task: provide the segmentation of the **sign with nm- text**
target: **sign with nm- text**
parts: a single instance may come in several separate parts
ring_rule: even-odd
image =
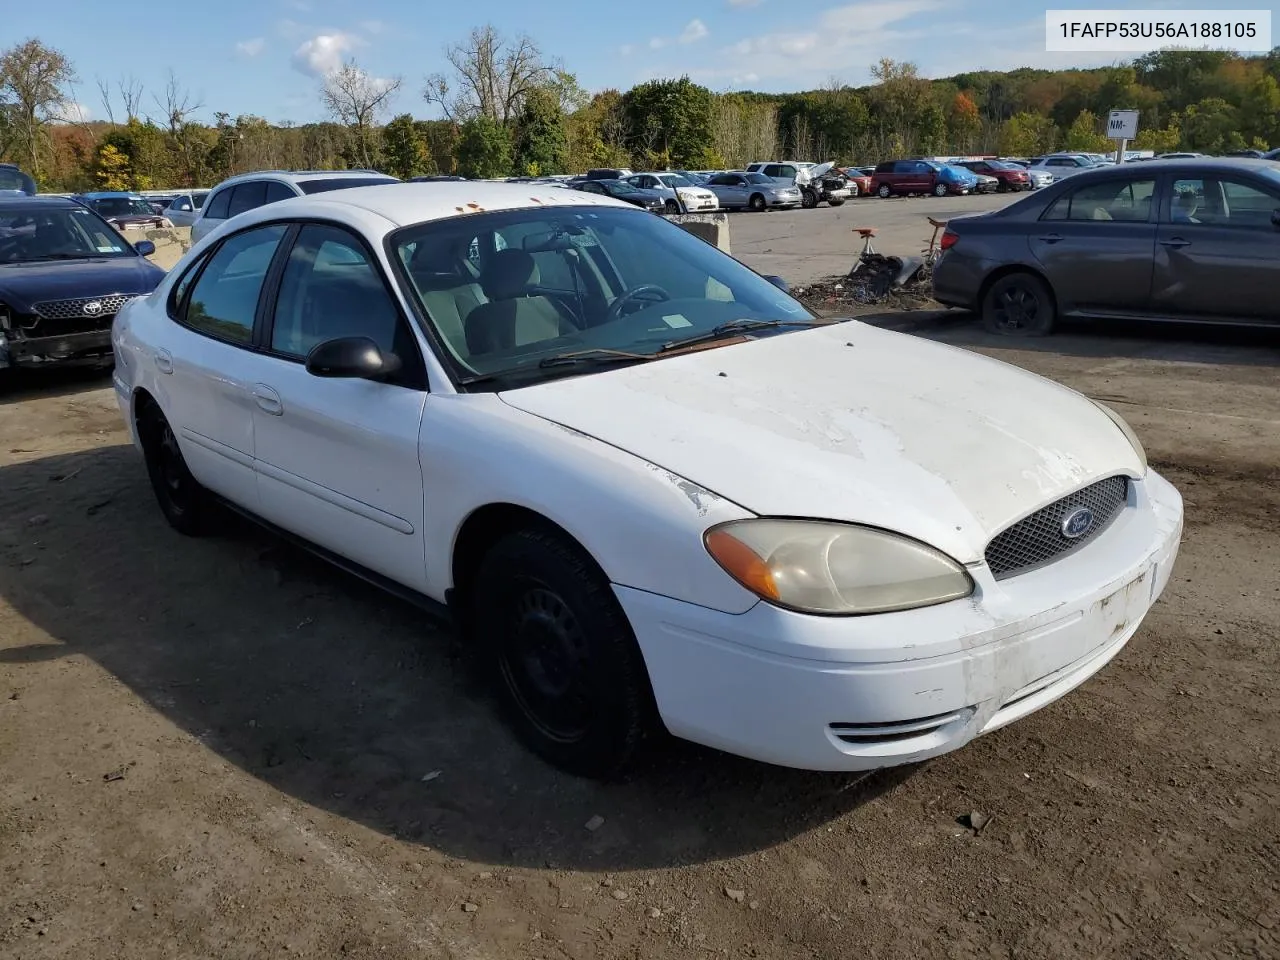
[[[1139,115],[1139,111],[1133,110],[1112,110],[1109,115],[1107,130],[1107,136],[1114,140],[1131,140],[1136,138]]]

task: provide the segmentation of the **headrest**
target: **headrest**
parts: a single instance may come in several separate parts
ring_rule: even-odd
[[[494,253],[489,259],[480,273],[479,282],[484,293],[491,300],[511,299],[526,294],[530,286],[538,284],[540,280],[539,270],[532,256],[523,250],[510,248]]]

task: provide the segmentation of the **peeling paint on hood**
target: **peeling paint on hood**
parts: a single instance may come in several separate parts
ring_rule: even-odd
[[[990,536],[1048,502],[1103,476],[1140,471],[1140,464],[1128,441],[1103,413],[1080,394],[1015,367],[971,352],[849,321],[505,392],[501,399],[519,409],[608,442],[757,514],[823,518],[871,524],[918,537],[964,562],[978,561]]]

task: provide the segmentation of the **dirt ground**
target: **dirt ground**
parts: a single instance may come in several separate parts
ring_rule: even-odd
[[[1185,493],[1189,523],[1171,587],[1126,650],[1094,680],[1047,709],[929,764],[861,779],[786,771],[672,743],[627,783],[603,786],[555,773],[517,747],[440,632],[409,608],[254,530],[237,524],[202,542],[180,538],[163,524],[102,376],[29,377],[0,391],[0,957],[86,960],[279,957],[574,958],[1137,958],[1280,957],[1280,376],[1280,337],[1080,330],[1012,350],[947,317],[894,323],[1016,362],[1116,404],[1143,437],[1153,463]],[[974,810],[994,818],[980,833],[957,822]]]

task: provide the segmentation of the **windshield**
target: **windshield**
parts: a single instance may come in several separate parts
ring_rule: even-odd
[[[658,179],[669,187],[691,187],[695,186],[694,182],[683,176],[675,174],[663,174]]]
[[[89,202],[93,209],[102,217],[121,217],[144,216],[152,217],[156,215],[154,210],[144,199],[129,197],[104,197],[100,198],[91,198]]]
[[[54,208],[7,204],[0,207],[0,264],[47,260],[129,256],[135,253],[118,233],[87,209]]]
[[[622,195],[625,194],[634,194],[639,192],[637,188],[633,185],[624,181],[600,181],[605,185],[605,189],[614,194]]]
[[[754,184],[772,184],[773,182],[770,178],[760,173],[753,172],[745,174],[747,181]]]
[[[813,318],[802,305],[767,280],[683,229],[643,211],[574,205],[471,215],[402,228],[389,238],[414,297],[430,319],[462,379],[495,375],[499,383],[522,385],[572,372],[538,365],[551,356],[584,351],[618,351],[650,357],[672,342],[710,333],[717,326],[742,320],[805,322]],[[790,328],[775,328],[751,335],[770,335]]]

